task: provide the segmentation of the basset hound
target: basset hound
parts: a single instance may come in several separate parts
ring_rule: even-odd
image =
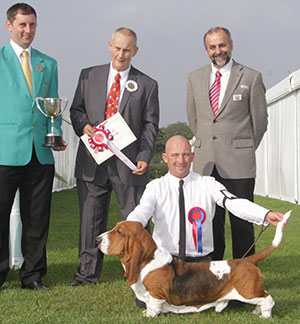
[[[118,222],[113,229],[98,236],[97,241],[98,247],[105,255],[118,255],[125,270],[125,275],[128,279],[128,284],[133,290],[137,298],[145,302],[147,307],[143,316],[154,317],[160,313],[183,313],[200,312],[215,306],[215,312],[221,312],[228,304],[231,299],[255,305],[254,314],[260,314],[264,318],[271,317],[273,307],[275,303],[271,296],[264,290],[262,275],[256,264],[267,257],[277,248],[281,241],[284,227],[290,215],[289,211],[277,226],[275,235],[272,244],[255,254],[242,259],[235,259],[227,261],[215,261],[209,262],[187,263],[172,257],[169,253],[158,248],[151,236],[140,223],[126,221]]]

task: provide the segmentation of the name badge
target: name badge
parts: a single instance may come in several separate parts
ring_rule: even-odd
[[[242,99],[242,95],[240,94],[235,94],[237,95],[233,95],[233,101],[241,101]]]

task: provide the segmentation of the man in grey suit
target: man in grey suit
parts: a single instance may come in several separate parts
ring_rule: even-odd
[[[103,255],[96,246],[96,237],[106,230],[110,197],[113,189],[116,195],[123,221],[139,202],[141,196],[149,179],[149,164],[152,158],[156,137],[158,132],[159,114],[158,86],[157,82],[133,67],[131,61],[138,51],[136,33],[128,28],[120,28],[115,31],[109,44],[112,60],[110,64],[91,67],[81,71],[78,84],[70,111],[72,123],[75,131],[78,136],[85,134],[91,137],[94,133],[93,127],[106,119],[106,107],[108,94],[116,75],[120,73],[120,96],[118,104],[118,110],[135,135],[137,140],[121,151],[138,167],[136,171],[131,171],[124,163],[114,156],[98,166],[81,140],[79,144],[76,161],[75,175],[77,179],[77,185],[80,209],[80,224],[79,255],[80,263],[71,286],[76,286],[95,283],[101,273]]]
[[[204,44],[211,63],[189,74],[187,88],[187,114],[190,127],[196,138],[194,147],[195,155],[193,169],[202,175],[212,175],[236,196],[253,201],[253,195],[256,172],[255,152],[267,128],[267,113],[265,95],[265,88],[260,73],[234,61],[231,57],[233,44],[230,33],[226,28],[213,27],[204,35]],[[230,219],[232,236],[233,258],[241,258],[254,243],[254,232],[253,225],[230,214]],[[213,260],[219,260],[223,259],[225,247],[224,229],[225,219],[225,210],[217,208],[214,220],[214,247]],[[253,246],[247,254],[255,253]],[[216,75],[221,72],[219,81]]]

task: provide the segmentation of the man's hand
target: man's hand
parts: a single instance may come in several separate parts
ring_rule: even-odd
[[[67,148],[67,144],[62,138],[62,146],[52,146],[52,150],[55,151],[63,151]]]
[[[143,175],[146,171],[148,167],[148,163],[144,161],[138,161],[137,164],[137,169],[135,171],[131,172],[136,175]]]
[[[88,124],[84,127],[83,132],[83,134],[85,134],[89,136],[90,137],[94,136],[94,131],[93,127],[89,124]]]
[[[284,215],[282,213],[278,212],[269,211],[266,216],[265,219],[266,221],[275,226],[277,226],[278,223],[282,220]]]

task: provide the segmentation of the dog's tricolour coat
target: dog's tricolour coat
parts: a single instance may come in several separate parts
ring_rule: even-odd
[[[125,221],[117,223],[114,229],[98,236],[97,241],[99,249],[106,255],[118,255],[125,270],[125,274],[128,278],[128,284],[133,290],[137,298],[145,302],[147,307],[143,314],[148,317],[154,317],[160,313],[172,312],[177,313],[184,313],[199,312],[215,306],[216,312],[221,312],[228,304],[229,300],[237,300],[257,306],[253,313],[258,314],[265,318],[271,317],[272,309],[275,303],[270,295],[263,289],[262,274],[256,264],[271,254],[281,242],[283,229],[290,215],[289,211],[277,226],[275,235],[272,244],[255,254],[245,258],[226,261],[219,261],[192,263],[182,262],[165,251],[158,249],[150,234],[146,231],[140,223]]]

